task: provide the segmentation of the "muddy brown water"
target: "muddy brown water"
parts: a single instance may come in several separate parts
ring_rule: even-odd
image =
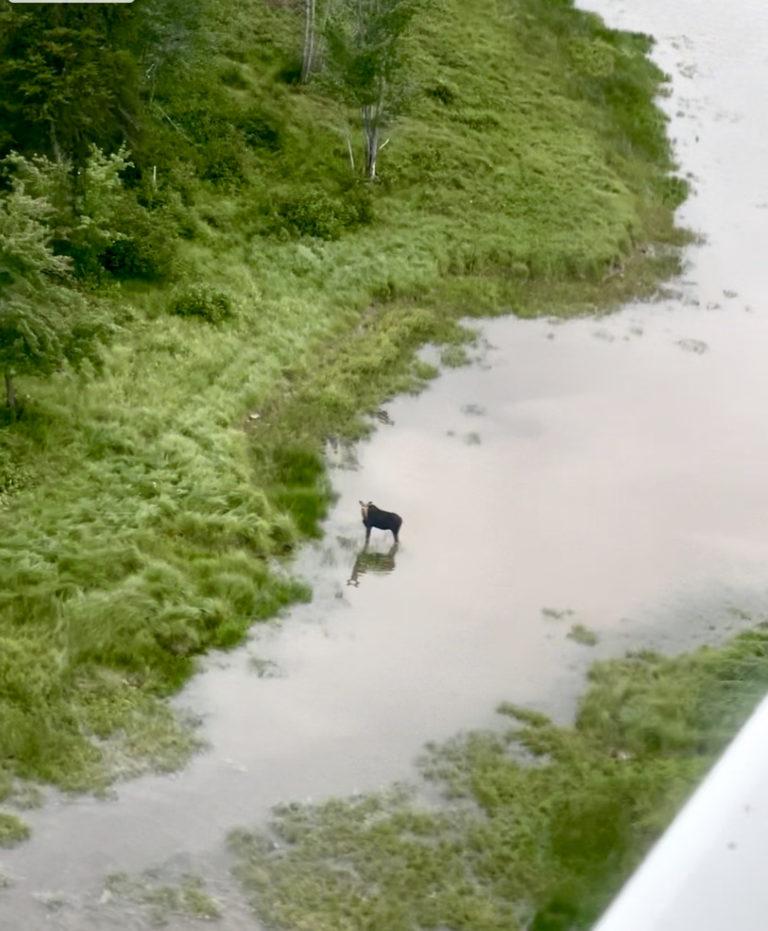
[[[768,12],[758,0],[704,4],[691,0],[590,1],[611,25],[651,32],[659,38],[655,58],[673,77],[673,94],[665,103],[682,168],[694,178],[695,193],[680,213],[682,222],[704,233],[707,241],[690,249],[685,273],[658,304],[629,306],[612,316],[571,322],[498,320],[484,324],[472,366],[446,372],[419,397],[399,399],[385,407],[391,421],[355,450],[354,464],[340,451],[329,453],[337,499],[321,544],[305,548],[294,569],[314,585],[314,601],[289,612],[280,625],[260,626],[241,650],[211,657],[175,703],[201,716],[208,747],[177,775],[144,777],[118,786],[112,799],[50,797],[44,808],[24,814],[34,830],[31,842],[0,854],[0,870],[13,884],[0,892],[0,929],[146,929],[150,913],[103,892],[107,873],[152,871],[161,884],[188,872],[202,875],[225,913],[220,928],[256,927],[228,879],[224,835],[235,826],[262,823],[276,802],[369,790],[414,775],[414,761],[425,741],[492,724],[499,700],[522,702],[567,721],[592,660],[647,646],[673,651],[724,638],[765,610],[768,581],[768,105],[762,89],[768,82]],[[400,547],[392,553],[387,535],[374,531],[368,558],[358,561],[364,535],[357,502],[361,497],[404,515]],[[596,632],[598,645],[587,647],[566,636],[574,623]],[[170,928],[192,924],[171,918]]]

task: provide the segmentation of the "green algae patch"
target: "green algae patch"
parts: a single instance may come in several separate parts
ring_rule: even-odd
[[[0,848],[7,848],[12,847],[31,836],[28,825],[15,815],[4,812],[0,812]]]
[[[471,733],[429,748],[420,764],[424,785],[313,805],[286,805],[276,809],[268,832],[235,831],[230,837],[235,873],[261,922],[289,931],[360,931],[382,927],[394,931],[442,927],[465,931],[560,931],[589,928],[768,687],[768,628],[760,627],[719,650],[706,648],[671,660],[648,652],[594,665],[574,727],[557,727],[539,713],[505,704],[498,710],[515,724],[502,733]],[[440,788],[442,804],[425,804],[425,784]]]
[[[169,64],[151,93],[162,129],[147,115],[146,134],[158,143],[157,198],[171,206],[185,312],[179,315],[180,281],[105,281],[98,298],[113,307],[120,326],[97,374],[18,379],[23,409],[15,423],[0,422],[0,756],[14,775],[71,789],[102,788],[116,776],[182,764],[195,744],[159,706],[193,674],[202,653],[240,644],[250,626],[309,596],[308,588],[280,571],[279,560],[319,530],[332,498],[322,454],[328,439],[360,437],[372,428],[366,416],[394,393],[419,390],[437,371],[414,356],[423,343],[438,343],[448,366],[465,361],[472,334],[458,322],[466,315],[592,312],[654,288],[678,267],[682,236],[672,218],[686,186],[675,180],[664,117],[653,101],[666,78],[648,59],[649,37],[608,30],[599,18],[558,0],[444,0],[415,18],[409,42],[413,95],[380,160],[381,183],[362,186],[348,175],[343,133],[350,114],[316,82],[299,89],[280,77],[301,42],[301,19],[287,4],[226,0],[205,7],[209,42],[203,61],[191,47],[181,72]],[[218,171],[221,141],[212,126],[225,127],[240,167],[225,183]],[[339,203],[354,202],[367,221],[339,227]],[[302,228],[296,206],[312,203],[312,223]],[[219,85],[211,80],[210,61],[218,61],[228,78]]]
[[[599,638],[596,632],[582,624],[578,623],[572,625],[567,635],[568,638],[584,646],[593,646],[597,645]]]
[[[220,904],[209,895],[202,878],[193,874],[184,874],[177,883],[163,883],[151,870],[137,876],[121,873],[112,874],[106,879],[102,903],[115,900],[141,907],[154,927],[164,927],[173,918],[211,922],[221,918]]]

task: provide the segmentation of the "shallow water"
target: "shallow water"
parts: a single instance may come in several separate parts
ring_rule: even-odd
[[[682,222],[706,234],[707,242],[690,250],[690,265],[667,299],[601,318],[567,322],[498,320],[483,325],[474,365],[445,373],[423,395],[386,405],[391,421],[357,449],[355,469],[332,453],[334,485],[339,495],[322,543],[303,552],[295,569],[313,584],[315,600],[292,611],[282,626],[260,627],[243,650],[211,658],[176,703],[201,715],[209,748],[178,775],[142,778],[118,787],[114,800],[56,799],[27,817],[34,830],[32,841],[0,856],[0,868],[15,884],[0,893],[0,929],[140,929],[148,926],[148,911],[103,894],[106,873],[156,868],[163,883],[187,871],[205,875],[210,893],[224,900],[224,928],[254,927],[228,878],[224,836],[234,826],[259,822],[277,801],[362,791],[413,775],[413,761],[425,741],[492,724],[498,701],[515,700],[568,719],[590,661],[645,645],[672,651],[723,638],[765,608],[768,591],[768,300],[768,173],[768,102],[761,90],[768,78],[768,13],[757,0],[707,5],[688,0],[639,0],[634,5],[590,0],[611,24],[657,34],[656,60],[674,77],[674,94],[666,103],[683,170],[693,174],[696,191],[681,213]],[[363,542],[358,498],[398,511],[406,518],[396,553],[385,534],[374,531],[368,564],[353,570]],[[597,647],[583,646],[566,635],[577,622],[598,633]]]

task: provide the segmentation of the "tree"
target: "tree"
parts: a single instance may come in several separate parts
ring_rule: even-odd
[[[405,63],[401,42],[416,10],[414,0],[343,0],[333,17],[329,19],[325,31],[328,48],[328,62],[332,78],[344,98],[359,108],[363,133],[366,177],[372,180],[376,177],[378,154],[382,146],[382,131],[401,108],[405,98]]]
[[[132,140],[138,132],[139,80],[135,59],[119,40],[133,13],[109,4],[87,5],[51,4],[27,10],[7,6],[0,11],[0,123],[4,127],[6,151],[12,149],[26,153],[44,153],[58,160],[67,159],[72,166],[74,185],[93,142],[111,150],[126,139]]]
[[[304,35],[301,78],[302,83],[306,83],[311,75],[314,62],[317,32],[316,25],[317,0],[303,0],[304,8]]]
[[[10,192],[0,197],[0,366],[4,374],[6,402],[14,420],[17,414],[15,378],[18,374],[50,374],[67,362],[77,368],[87,359],[94,358],[98,338],[106,333],[106,326],[87,306],[81,295],[69,286],[71,259],[54,253],[51,247],[51,231],[46,223],[53,209],[45,199],[32,197],[25,192],[23,182],[16,180]]]
[[[155,159],[144,166],[142,144],[153,145],[153,99],[159,85],[167,84],[200,66],[199,49],[211,41],[200,23],[210,6],[208,0],[143,0],[132,4],[98,3],[53,3],[30,6],[0,3],[0,158],[13,150],[27,156],[41,154],[69,165],[72,195],[75,200],[86,182],[87,163],[93,144],[109,153],[127,144],[138,158],[137,173],[156,164]]]
[[[50,208],[45,221],[50,230],[53,251],[70,256],[75,274],[80,277],[90,274],[98,275],[100,269],[99,258],[115,241],[127,238],[115,228],[132,204],[134,198],[124,190],[121,176],[131,165],[125,146],[108,156],[93,144],[84,165],[79,194],[72,198],[70,180],[73,169],[69,160],[52,161],[45,156],[26,157],[14,152],[0,161],[0,173],[8,172],[17,184],[23,183],[24,191],[33,198],[45,200]]]
[[[120,33],[120,39],[132,52],[139,66],[142,89],[150,107],[162,83],[176,85],[181,77],[199,72],[201,58],[211,57],[214,39],[211,31],[209,6],[206,0],[143,0],[130,6],[130,21]]]

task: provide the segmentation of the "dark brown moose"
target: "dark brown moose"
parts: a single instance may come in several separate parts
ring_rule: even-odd
[[[399,531],[402,524],[402,519],[398,514],[379,509],[371,502],[366,503],[360,501],[363,525],[366,527],[366,545],[370,537],[371,529],[374,528],[391,531],[393,535],[395,543],[397,543]]]

